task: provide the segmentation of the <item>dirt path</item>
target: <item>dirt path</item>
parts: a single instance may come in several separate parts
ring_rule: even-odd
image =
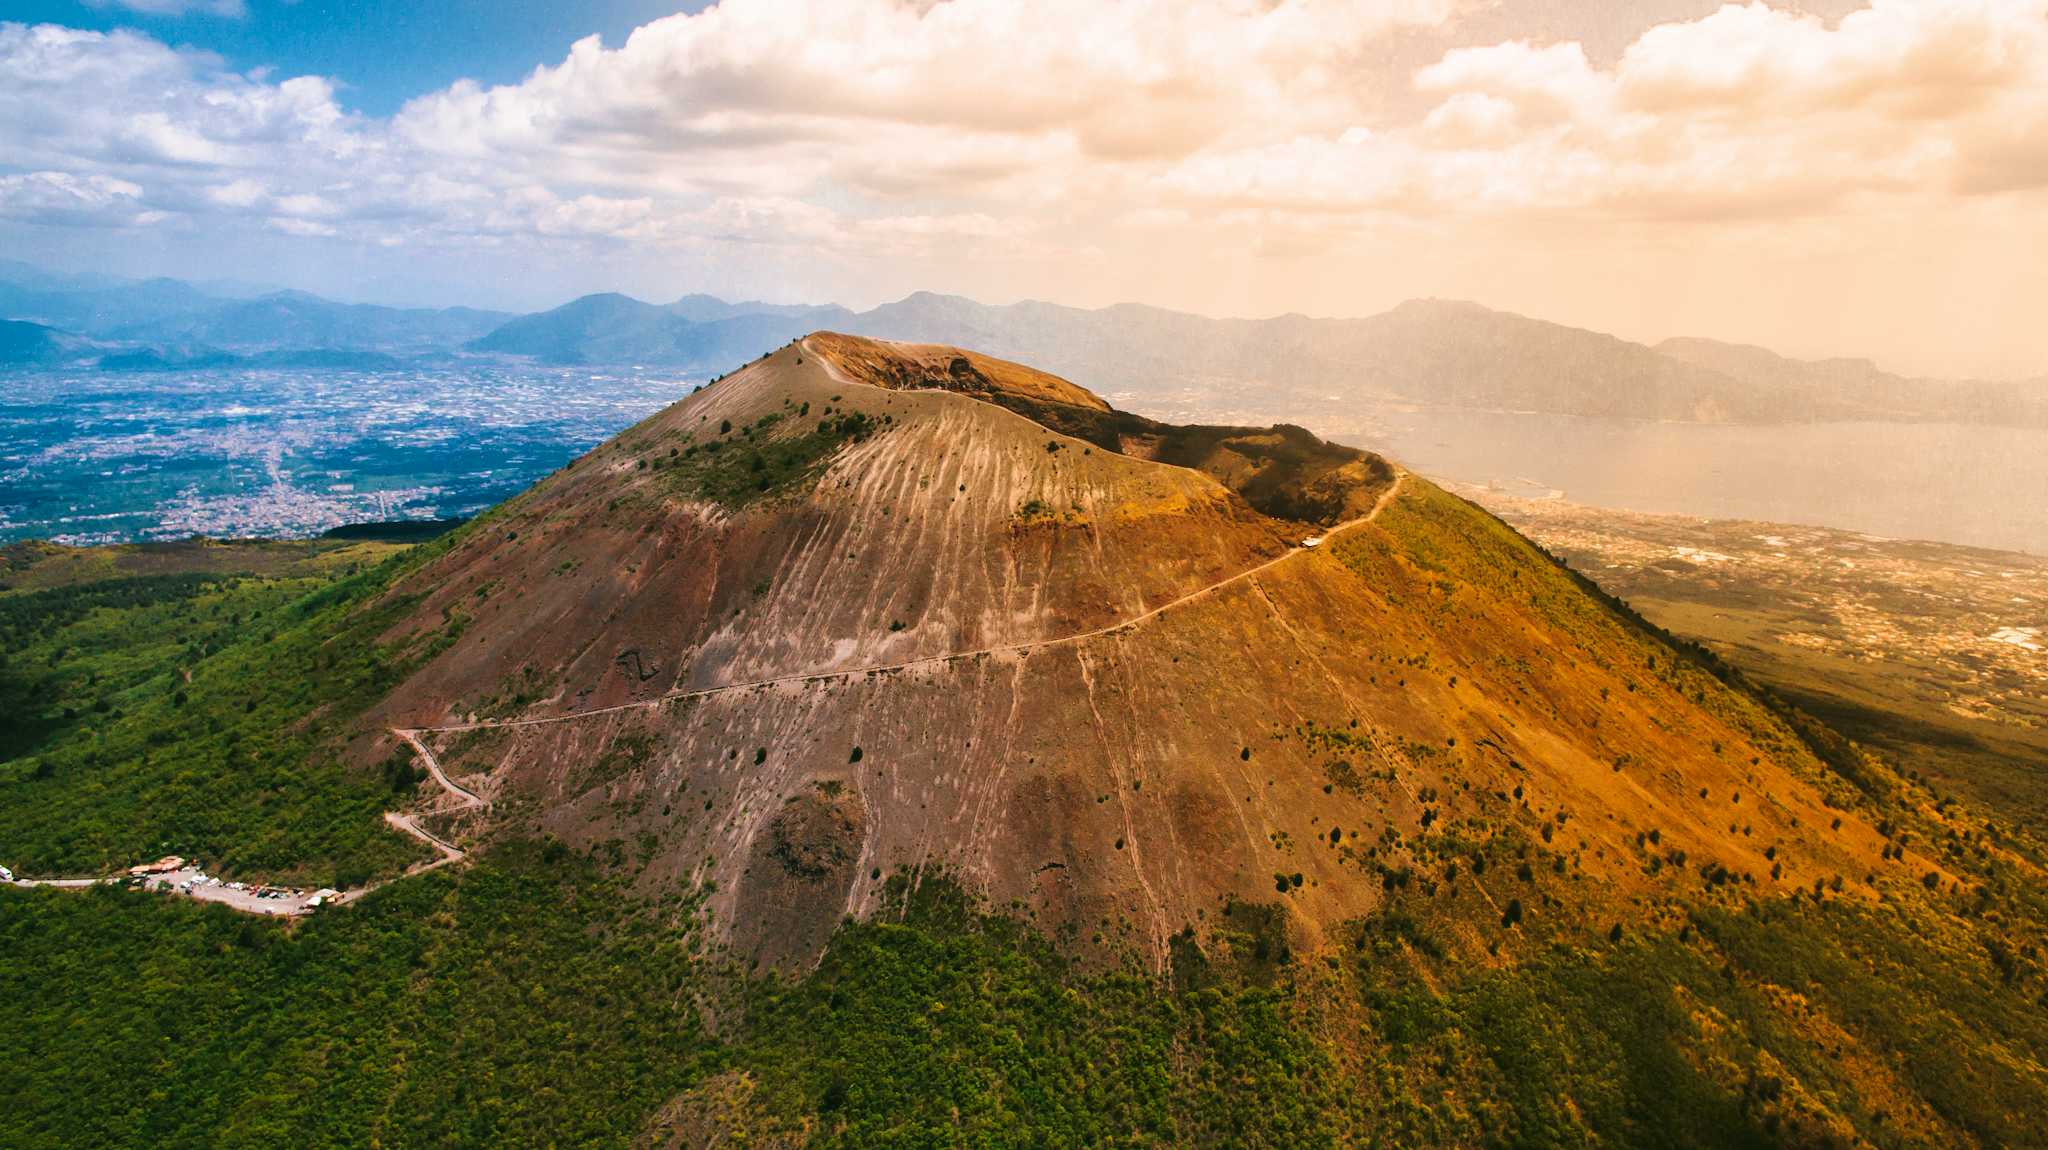
[[[417,737],[418,730],[393,728],[393,733],[412,747],[415,752],[424,762],[432,778],[451,795],[458,800],[458,806],[465,808],[486,808],[491,804],[474,792],[454,782],[443,770],[435,756]],[[413,826],[408,832],[435,845],[446,847],[446,844]]]
[[[802,672],[687,691],[671,691],[655,698],[562,715],[413,728],[392,728],[393,733],[414,750],[436,782],[465,809],[489,808],[489,801],[450,778],[421,738],[423,734],[543,725],[659,706],[674,701],[800,682],[824,682],[998,655],[1018,655],[1083,642],[1129,629],[1229,587],[1252,579],[1311,549],[1300,546],[1265,562],[1209,584],[1129,618],[1082,632],[1055,638],[924,657],[903,662],[831,671]],[[465,853],[421,827],[415,816],[388,811],[387,824],[432,846],[441,857],[407,872],[418,873],[462,860]],[[1322,537],[1324,546],[1337,536],[1376,519],[1402,489],[1407,473],[1397,469],[1393,480],[1365,515],[1327,530]],[[338,895],[334,902],[351,902],[379,884]],[[837,371],[821,357],[828,371]]]
[[[816,353],[809,343],[809,337],[807,336],[798,341],[803,354],[809,356],[818,362],[833,381],[844,385],[873,386],[860,384],[844,374],[836,363],[829,357]],[[886,343],[891,341],[879,341]]]
[[[397,811],[389,811],[384,814],[384,821],[394,829],[417,839],[436,851],[437,857],[432,861],[415,864],[404,873],[408,877],[461,861],[466,856],[464,851],[436,835],[420,824],[418,815]],[[454,800],[456,809],[489,809],[490,801],[454,781],[445,772],[434,755],[412,730],[394,729],[393,733],[409,745],[424,764],[431,778]],[[351,902],[382,886],[381,882],[373,883],[341,893],[330,900],[339,903]]]
[[[420,871],[448,863],[459,861],[466,856],[464,852],[419,825],[416,816],[394,811],[385,813],[385,821],[395,829],[419,839],[435,849],[441,855],[437,861],[420,865]]]
[[[835,681],[999,655],[1019,655],[1079,643],[1136,627],[1158,616],[1255,577],[1310,550],[1299,546],[1277,557],[1187,593],[1134,616],[1079,633],[1046,639],[926,656],[895,663],[834,670],[814,670],[691,690],[674,690],[652,698],[567,714],[399,729],[392,732],[412,745],[427,760],[431,773],[446,787],[477,802],[483,801],[447,779],[419,739],[423,733],[447,733],[550,724],[660,706],[670,702],[794,683]],[[1393,481],[1364,516],[1336,525],[1322,534],[1323,546],[1341,534],[1373,521],[1401,490],[1408,473],[1397,468]]]
[[[268,895],[258,893],[268,887],[237,887],[209,878],[195,866],[142,880],[147,888],[171,892],[200,901],[216,902],[242,912],[262,916],[292,917],[306,914],[320,905],[350,903],[383,886],[385,880],[338,892],[288,890]],[[436,852],[436,858],[410,866],[404,873],[407,878],[463,860],[465,852],[424,828],[415,814],[389,810],[383,817],[393,829],[422,841]],[[433,780],[453,799],[457,809],[489,808],[489,801],[448,777],[430,750],[410,731],[394,731],[421,758]],[[118,872],[108,876],[85,878],[16,879],[12,885],[77,890],[129,877]]]

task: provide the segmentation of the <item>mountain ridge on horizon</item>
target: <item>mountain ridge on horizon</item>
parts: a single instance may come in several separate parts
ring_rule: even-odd
[[[612,297],[672,312],[694,320],[724,318],[741,314],[795,314],[838,310],[858,314],[930,301],[965,304],[984,309],[1044,309],[1077,314],[1147,314],[1222,324],[1360,321],[1420,305],[1456,306],[1584,331],[1655,349],[1697,342],[1770,352],[1773,357],[1814,366],[1856,361],[1892,377],[1932,382],[2002,384],[2048,382],[2048,372],[2021,375],[1935,374],[1890,371],[1873,357],[1848,353],[1801,356],[1743,338],[1682,334],[1651,340],[1616,336],[1602,330],[1531,315],[1464,297],[1424,295],[1407,298],[1379,311],[1366,313],[1313,313],[1296,310],[1257,315],[1219,315],[1133,300],[1121,300],[1092,307],[1029,296],[1002,303],[987,303],[966,294],[922,287],[864,309],[833,301],[730,300],[711,292],[693,289],[664,304],[616,288],[585,292],[551,306],[525,310],[458,303],[399,302],[366,298],[339,298],[271,282],[220,278],[188,280],[166,275],[136,276],[51,270],[23,260],[0,257],[0,318],[36,318],[10,313],[10,289],[32,288],[45,292],[101,291],[172,284],[216,301],[287,297],[334,306],[378,308],[417,313],[480,312],[512,319],[544,315],[594,298]]]
[[[0,348],[0,365],[93,364],[119,371],[298,365],[394,371],[409,357],[507,354],[547,364],[658,367],[710,374],[813,330],[973,346],[1060,372],[1091,388],[1155,406],[1197,401],[1242,407],[1255,387],[1254,411],[1285,412],[1308,400],[1342,400],[1680,422],[1745,423],[1858,420],[2048,426],[2048,379],[1994,381],[1929,379],[1888,373],[1867,358],[1801,360],[1755,345],[1685,335],[1648,344],[1460,300],[1416,297],[1367,317],[1334,317],[1289,313],[1263,318],[1216,318],[1132,301],[1088,309],[1034,298],[998,305],[925,288],[863,311],[837,304],[730,301],[697,291],[657,304],[620,292],[592,292],[547,310],[522,315],[464,307],[404,308],[336,301],[288,288],[253,296],[209,294],[202,286],[175,279],[122,280],[43,271],[18,261],[0,261],[0,317],[51,327],[62,339]]]

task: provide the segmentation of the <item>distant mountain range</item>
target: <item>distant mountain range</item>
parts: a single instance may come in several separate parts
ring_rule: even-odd
[[[1032,302],[993,308],[960,298],[918,294],[860,317],[855,329],[862,334],[968,344],[1039,363],[1090,388],[1150,404],[1179,399],[1205,406],[1251,406],[1298,410],[1326,397],[1580,415],[1711,421],[1771,419],[1771,400],[1762,390],[1615,338],[1456,302],[1411,301],[1380,315],[1359,319],[1321,319],[1292,315],[1260,320],[1218,320],[1135,305],[1086,310]]]
[[[661,365],[702,372],[723,371],[785,341],[821,328],[892,339],[967,346],[1038,365],[1143,408],[1174,404],[1267,416],[1333,400],[1686,421],[1760,423],[1846,419],[1946,420],[2025,425],[2048,425],[2048,382],[1955,382],[1905,378],[1881,372],[1867,361],[1798,362],[1761,349],[1697,339],[1672,340],[1655,347],[1455,301],[1417,300],[1362,319],[1323,319],[1292,315],[1259,320],[1217,319],[1137,305],[1082,309],[1031,301],[1001,307],[923,291],[862,313],[835,306],[796,307],[725,303],[697,295],[661,306],[614,294],[583,297],[559,308],[514,320],[469,346],[472,350],[521,355],[547,362]]]
[[[96,365],[111,370],[164,370],[237,365],[385,371],[422,356],[517,356],[543,363],[651,367],[705,375],[724,372],[798,336],[822,329],[900,340],[973,346],[991,354],[1032,362],[1137,407],[1230,410],[1253,416],[1329,404],[1374,403],[1682,421],[1764,423],[1828,420],[1956,421],[2019,426],[2048,426],[2048,379],[2016,382],[1930,380],[1887,374],[1867,360],[1796,361],[1759,348],[1685,337],[1650,346],[1457,301],[1417,300],[1366,318],[1218,319],[1132,304],[1087,310],[1034,301],[998,306],[924,291],[861,313],[836,305],[786,305],[691,295],[663,305],[605,292],[526,316],[468,308],[418,309],[342,303],[299,292],[162,279],[136,281],[48,272],[15,261],[0,261],[0,316],[29,323],[48,334],[11,331],[0,345],[0,365]]]
[[[279,292],[248,300],[222,301],[221,305],[123,326],[111,332],[114,338],[145,342],[174,341],[198,343],[232,349],[344,349],[410,353],[441,351],[490,333],[514,317],[507,313],[458,307],[430,310],[342,304],[299,292]]]
[[[83,345],[82,341],[48,326],[26,321],[0,320],[0,364],[42,365],[58,363],[75,354]]]
[[[2043,422],[2044,403],[2048,403],[2048,378],[2029,381],[1955,381],[1905,377],[1882,371],[1871,360],[1842,358],[1813,361],[1793,360],[1764,348],[1697,338],[1672,338],[1654,346],[1663,355],[1733,378],[1807,406],[1813,419],[1863,419],[1914,421],[1941,418],[1972,423],[2037,425]]]
[[[290,358],[311,351],[400,356],[449,353],[515,318],[509,313],[466,308],[416,309],[340,303],[302,292],[269,290],[225,282],[202,286],[167,278],[138,281],[49,273],[17,261],[0,261],[0,317],[52,328],[70,337],[69,354],[123,369],[146,365],[194,366],[281,355]],[[48,359],[24,359],[9,345],[0,349],[0,363],[46,363]]]
[[[801,307],[747,303],[732,304],[703,295],[688,296],[669,305],[648,304],[618,293],[589,295],[549,311],[514,319],[469,344],[469,350],[529,356],[546,362],[663,365],[702,371],[719,371],[745,361],[809,331],[846,326],[856,314],[838,306]]]

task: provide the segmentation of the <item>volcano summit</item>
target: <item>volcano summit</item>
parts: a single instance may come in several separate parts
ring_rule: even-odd
[[[624,433],[468,529],[449,550],[390,590],[412,605],[386,642],[464,619],[463,637],[412,674],[367,715],[364,755],[390,754],[388,727],[420,740],[446,774],[495,800],[486,824],[468,807],[448,837],[516,825],[582,847],[634,842],[636,888],[705,890],[711,921],[747,958],[790,968],[811,963],[842,919],[874,914],[892,884],[942,875],[1086,952],[1166,967],[1176,937],[1202,941],[1256,905],[1272,942],[1310,953],[1400,889],[1428,889],[1474,955],[1497,951],[1505,934],[1570,929],[1700,882],[1785,892],[1831,875],[1873,875],[1890,844],[1864,820],[1837,814],[1854,789],[1763,703],[1717,678],[1486,514],[1380,459],[1289,428],[1172,427],[1119,412],[1071,382],[971,352],[818,333],[750,364]],[[1514,873],[1538,865],[1569,879],[1530,906]]]

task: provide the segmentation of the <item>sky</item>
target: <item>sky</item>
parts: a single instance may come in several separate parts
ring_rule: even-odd
[[[277,283],[347,299],[533,309],[602,289],[663,301],[687,293],[868,306],[918,290],[1096,306],[1128,300],[1218,315],[1368,315],[1411,297],[1457,298],[1641,340],[1696,334],[1763,344],[1794,355],[1868,355],[1892,370],[1951,376],[2048,376],[2048,0],[1817,0],[1804,6],[1628,0],[734,0],[683,10],[639,0],[354,0],[12,0],[0,8],[0,255],[70,270]]]

